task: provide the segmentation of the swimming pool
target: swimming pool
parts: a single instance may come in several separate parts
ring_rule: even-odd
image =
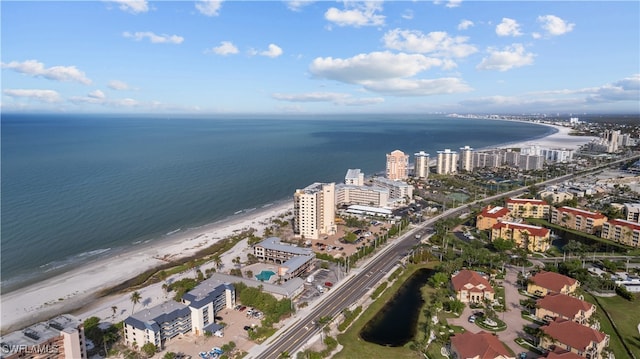
[[[261,281],[267,281],[269,280],[271,276],[275,275],[275,272],[268,270],[262,270],[260,274],[256,275],[256,278]]]

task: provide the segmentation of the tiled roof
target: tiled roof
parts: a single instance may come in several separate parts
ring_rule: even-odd
[[[568,320],[558,319],[545,326],[541,327],[542,331],[558,342],[584,352],[593,342],[600,343],[606,338],[606,335],[589,327]]]
[[[481,216],[487,218],[500,218],[505,216],[509,214],[509,210],[506,208],[498,206],[494,207],[493,207],[489,205],[489,206],[483,208],[482,213],[481,211]]]
[[[549,229],[541,227],[530,225],[518,223],[510,222],[498,222],[491,227],[494,229],[499,229],[507,227],[516,230],[524,230],[528,231],[532,235],[538,237],[546,237],[549,233]]]
[[[559,293],[552,293],[536,301],[537,306],[539,307],[569,318],[573,318],[581,311],[587,312],[593,308],[593,304],[587,302],[574,297]]]
[[[637,223],[629,221],[617,219],[612,219],[608,221],[609,224],[615,226],[619,226],[631,228],[633,230],[640,230],[640,223]]]
[[[592,212],[584,210],[571,207],[565,207],[556,208],[559,212],[570,213],[574,215],[579,215],[583,217],[586,217],[595,219],[599,219],[606,218],[604,215],[598,212]]]
[[[552,272],[541,271],[532,277],[531,276],[531,281],[538,286],[548,289],[554,292],[559,292],[566,286],[571,286],[578,281],[574,279],[558,273]]]
[[[452,282],[455,290],[458,291],[465,289],[468,290],[473,291],[472,288],[481,291],[483,290],[487,292],[494,292],[494,291],[488,280],[475,271],[467,270],[461,270],[458,274],[452,277]],[[479,288],[482,286],[484,288]]]
[[[573,352],[568,351],[564,351],[560,349],[561,350],[550,352],[546,357],[546,359],[584,359],[583,357]],[[539,358],[543,358],[545,357],[541,357]]]
[[[536,199],[516,198],[510,198],[506,200],[507,204],[511,203],[515,204],[519,204],[528,203],[535,205],[548,205],[547,201]]]
[[[496,357],[501,356],[508,358],[514,358],[505,347],[505,345],[495,335],[482,331],[474,334],[474,333],[468,331],[463,333],[455,335],[451,337],[451,344],[457,351],[461,358],[495,359]]]

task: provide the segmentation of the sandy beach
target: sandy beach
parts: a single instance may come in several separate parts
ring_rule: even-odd
[[[519,121],[526,123],[534,123],[556,129],[558,131],[546,137],[515,143],[510,143],[498,146],[497,148],[513,148],[533,146],[537,146],[554,149],[558,149],[562,148],[572,150],[576,150],[581,146],[588,143],[597,138],[598,137],[586,136],[570,136],[571,128],[549,124],[525,121]]]

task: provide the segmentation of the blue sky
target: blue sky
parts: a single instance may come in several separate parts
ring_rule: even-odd
[[[341,1],[115,1],[1,1],[2,112],[26,111],[112,113],[390,113],[567,113],[640,112],[640,1],[531,1],[383,1],[367,2]]]

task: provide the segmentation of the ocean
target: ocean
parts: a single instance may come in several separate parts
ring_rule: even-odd
[[[7,292],[53,276],[90,260],[115,254],[185,230],[225,219],[237,213],[292,198],[293,192],[314,182],[342,182],[348,168],[359,168],[369,175],[384,171],[386,153],[398,149],[410,155],[423,149],[435,159],[436,151],[448,148],[455,150],[466,145],[477,149],[542,137],[556,131],[549,127],[526,123],[455,118],[432,115],[363,115],[213,116],[1,114],[1,290]]]

